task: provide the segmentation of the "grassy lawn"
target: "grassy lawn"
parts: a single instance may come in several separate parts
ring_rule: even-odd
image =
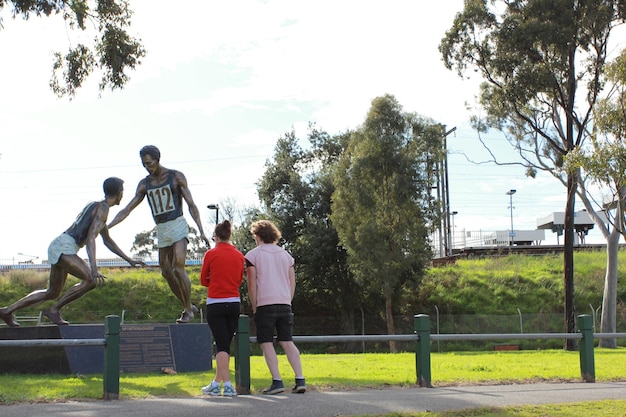
[[[474,384],[485,384],[580,381],[579,353],[560,350],[520,351],[433,353],[431,358],[432,382],[435,387]],[[416,374],[414,353],[394,354],[334,354],[302,355],[309,392],[386,387],[415,387]],[[103,390],[102,375],[73,376],[61,375],[29,375],[1,374],[0,379],[0,404],[19,402],[58,401],[74,399],[101,399]],[[125,399],[136,399],[154,397],[188,397],[201,396],[200,387],[207,384],[214,375],[214,371],[199,373],[163,374],[123,374],[120,379],[120,398]],[[592,403],[525,407],[491,410],[473,410],[469,413],[460,414],[440,413],[422,413],[415,416],[537,416],[578,416],[589,415],[600,416],[603,409],[611,411],[606,416],[626,415],[626,401],[600,401]],[[596,381],[601,382],[626,380],[626,348],[612,349],[595,349]],[[269,373],[261,356],[252,356],[251,361],[251,390],[256,394],[270,382]],[[291,383],[292,373],[284,356],[280,356],[281,371],[287,383]]]

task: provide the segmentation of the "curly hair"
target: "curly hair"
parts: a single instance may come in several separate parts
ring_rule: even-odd
[[[250,230],[253,234],[259,236],[264,243],[276,243],[283,236],[279,230],[271,221],[267,220],[260,220],[255,222],[251,224]]]

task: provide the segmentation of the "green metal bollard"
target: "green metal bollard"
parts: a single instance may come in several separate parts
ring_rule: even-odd
[[[239,394],[250,394],[250,334],[249,317],[246,315],[240,315],[239,317],[237,334],[235,340],[235,373],[236,389]]]
[[[114,315],[110,315],[105,317],[105,336],[104,359],[104,373],[103,378],[104,394],[103,396],[104,400],[115,400],[119,399],[120,358],[120,320],[119,316]]]
[[[595,382],[594,344],[593,333],[593,326],[592,317],[588,315],[578,315],[578,322],[579,332],[582,333],[582,340],[579,346],[581,376],[585,382],[591,383]]]
[[[414,321],[415,333],[419,336],[416,346],[416,361],[417,383],[421,387],[432,388],[431,381],[430,345],[430,321],[428,315],[420,314],[414,316]]]

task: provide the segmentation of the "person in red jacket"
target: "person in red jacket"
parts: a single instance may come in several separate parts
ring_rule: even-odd
[[[202,387],[202,393],[209,395],[217,396],[221,394],[220,383],[223,383],[223,395],[232,397],[238,395],[230,381],[229,371],[230,351],[231,342],[236,332],[240,310],[240,294],[239,289],[243,280],[245,256],[230,243],[232,228],[230,221],[226,220],[216,226],[213,239],[217,245],[205,253],[200,274],[200,282],[203,286],[208,287],[207,293],[206,310],[207,320],[214,338],[217,352],[216,357],[216,374],[214,379],[209,385]]]

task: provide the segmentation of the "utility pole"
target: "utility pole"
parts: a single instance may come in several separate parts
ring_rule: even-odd
[[[512,195],[516,193],[516,189],[512,189],[508,191],[507,190],[506,195],[509,195],[510,199],[510,203],[509,207],[510,211],[510,224],[511,222],[509,237],[509,245],[512,246],[514,241],[515,233],[514,234],[513,219],[513,212]]]
[[[450,206],[448,171],[448,159],[447,140],[447,136],[454,132],[457,128],[455,127],[446,132],[446,127],[444,124],[443,128],[444,132],[443,141],[443,156],[444,160],[442,166],[442,184],[443,192],[441,192],[443,213],[443,223],[442,228],[445,232],[445,251],[444,256],[448,256],[452,255],[452,248],[451,244],[452,240],[452,232],[450,226],[451,217]]]

